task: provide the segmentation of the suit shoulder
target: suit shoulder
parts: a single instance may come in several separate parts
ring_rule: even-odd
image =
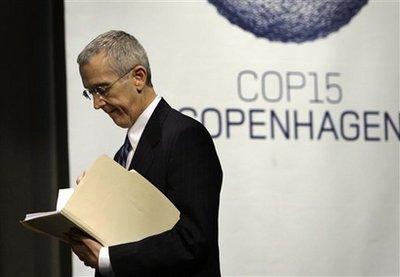
[[[172,108],[169,113],[165,121],[165,127],[166,127],[170,130],[178,133],[190,131],[194,131],[203,133],[205,132],[209,137],[210,135],[206,128],[198,121],[189,116],[185,115],[178,111]]]

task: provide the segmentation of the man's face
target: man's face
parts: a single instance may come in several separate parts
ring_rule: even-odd
[[[80,73],[84,87],[88,89],[92,89],[99,86],[106,87],[115,82],[107,91],[103,96],[95,94],[92,95],[94,108],[97,109],[101,108],[105,112],[111,117],[115,124],[123,128],[128,128],[132,126],[144,109],[144,103],[143,94],[140,94],[136,88],[135,83],[134,72],[133,70],[124,77],[119,80],[120,76],[113,72],[108,63],[106,54],[102,52],[90,58],[88,63],[80,67]]]

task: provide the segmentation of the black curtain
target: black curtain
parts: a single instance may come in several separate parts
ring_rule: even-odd
[[[69,186],[68,170],[67,128],[64,38],[64,10],[62,1],[43,0],[39,1],[4,1],[0,3],[1,27],[1,35],[0,132],[0,244],[0,276],[71,276],[71,257],[69,248],[55,239],[34,233],[22,227],[19,222],[27,212],[46,211],[54,209],[58,189]]]

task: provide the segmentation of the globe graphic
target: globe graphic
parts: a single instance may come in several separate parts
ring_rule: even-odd
[[[215,6],[220,14],[225,17],[232,23],[252,33],[258,37],[266,38],[271,41],[290,42],[301,43],[306,41],[310,41],[328,36],[329,34],[338,30],[349,22],[359,11],[363,6],[367,4],[368,0],[209,0],[209,2]]]

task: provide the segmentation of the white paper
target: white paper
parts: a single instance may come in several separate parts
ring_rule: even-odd
[[[61,211],[62,209],[66,204],[70,198],[74,191],[74,189],[72,188],[68,188],[66,189],[61,189],[58,191],[58,195],[56,207],[56,211]]]

